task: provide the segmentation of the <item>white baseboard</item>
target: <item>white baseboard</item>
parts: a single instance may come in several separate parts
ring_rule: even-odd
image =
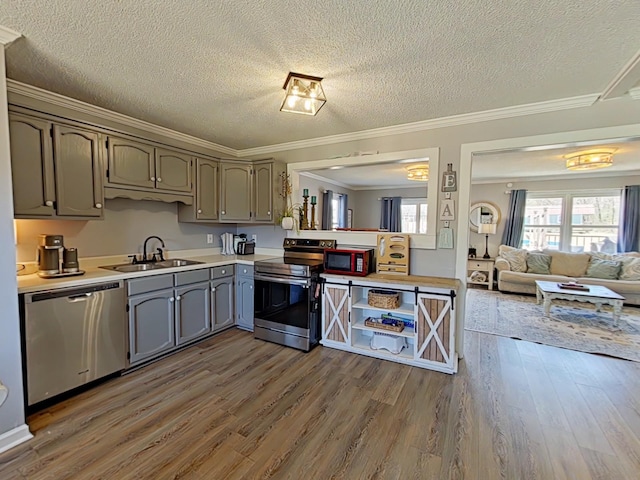
[[[0,435],[0,454],[34,437],[29,430],[27,425],[22,425]]]

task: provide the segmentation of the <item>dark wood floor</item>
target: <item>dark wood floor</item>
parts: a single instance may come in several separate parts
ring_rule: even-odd
[[[319,347],[307,354],[252,339],[249,333],[233,330],[124,377],[109,382],[28,418],[34,439],[0,456],[1,479],[240,479],[265,478],[288,479],[532,479],[638,479],[640,470],[640,364],[467,331],[466,356],[457,375],[452,376]]]

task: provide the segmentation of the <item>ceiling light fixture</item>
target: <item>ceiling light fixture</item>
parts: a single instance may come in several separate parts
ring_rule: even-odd
[[[428,181],[429,177],[429,165],[415,165],[417,166],[407,167],[407,179],[417,181]]]
[[[326,98],[321,84],[322,78],[289,72],[283,88],[286,92],[280,111],[294,113],[309,115],[316,115],[320,109],[326,102]]]
[[[609,167],[613,165],[613,159],[612,157],[613,151],[609,150],[601,150],[597,151],[579,152],[564,156],[566,160],[566,168],[570,170],[578,170],[576,171],[595,169]]]

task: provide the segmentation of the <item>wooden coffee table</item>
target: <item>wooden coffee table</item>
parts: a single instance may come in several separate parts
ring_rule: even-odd
[[[544,301],[544,308],[545,316],[549,316],[552,300],[558,299],[592,303],[596,305],[596,311],[600,312],[602,305],[606,304],[613,306],[613,324],[617,325],[625,297],[618,294],[603,286],[595,285],[585,285],[589,290],[579,290],[560,288],[558,282],[540,281],[536,281],[536,295],[538,304]]]

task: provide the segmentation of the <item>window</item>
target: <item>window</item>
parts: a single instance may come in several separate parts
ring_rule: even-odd
[[[334,193],[331,200],[331,205],[332,211],[331,215],[332,225],[331,229],[343,228],[347,227],[346,223],[346,219],[344,215],[341,215],[341,212],[346,212],[347,206],[347,195]]]
[[[617,252],[617,242],[621,192],[617,190],[587,192],[528,193],[526,202],[523,240],[522,247],[529,250],[549,249],[576,252],[597,251],[611,253]]]
[[[426,234],[427,226],[427,198],[402,198],[401,207],[401,231],[407,233]]]

